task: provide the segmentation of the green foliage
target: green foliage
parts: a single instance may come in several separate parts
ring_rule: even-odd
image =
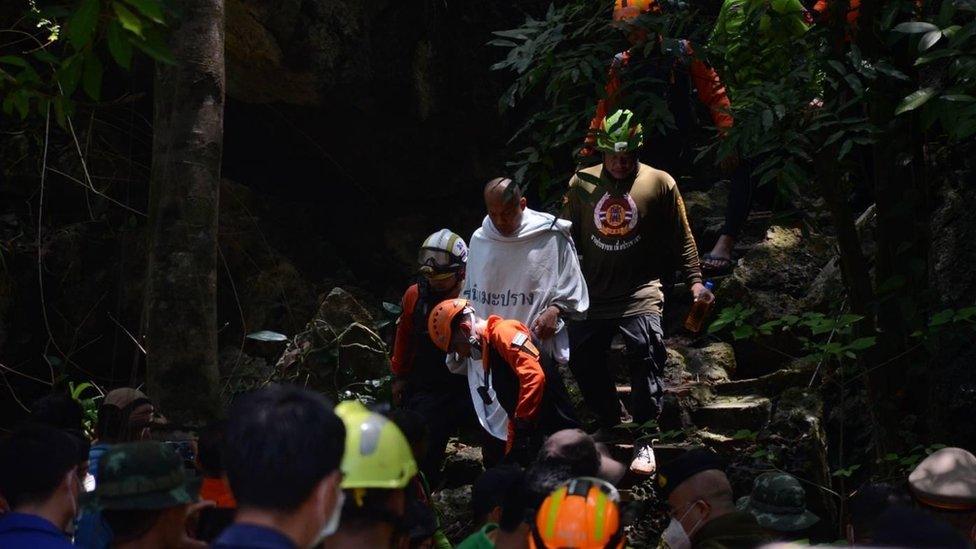
[[[915,15],[914,3],[904,0],[885,3],[879,31],[884,44],[912,41],[913,62],[920,76],[897,69],[895,58],[864,55],[856,43],[848,43],[838,55],[827,25],[817,25],[804,34],[785,39],[768,30],[792,27],[795,14],[780,14],[770,10],[751,10],[735,33],[734,49],[698,41],[710,32],[713,21],[675,3],[664,3],[664,14],[642,16],[629,25],[609,24],[608,4],[579,1],[550,9],[543,19],[528,18],[520,28],[497,32],[493,45],[508,49],[506,58],[492,68],[511,72],[515,79],[499,102],[503,109],[525,105],[532,111],[512,137],[513,154],[510,164],[518,180],[537,182],[545,189],[562,182],[570,168],[566,162],[582,143],[597,100],[604,96],[603,85],[612,55],[628,48],[623,36],[637,28],[648,35],[645,45],[635,49],[659,60],[673,58],[681,62],[682,38],[717,69],[731,95],[735,124],[725,137],[703,144],[698,159],[719,159],[734,155],[753,160],[761,184],[775,184],[782,195],[795,196],[816,177],[816,157],[828,153],[840,163],[839,184],[860,173],[860,158],[853,153],[860,147],[873,145],[887,126],[869,122],[866,106],[881,94],[890,93],[915,81],[924,84],[903,96],[894,113],[898,117],[918,112],[925,131],[940,130],[954,144],[976,134],[976,24],[972,2],[943,0],[934,14],[927,10],[922,21],[898,21]],[[659,132],[672,124],[663,83],[652,78],[636,82],[623,82],[622,97],[648,129]],[[744,328],[739,336],[749,337]]]
[[[98,401],[103,396],[93,384],[89,382],[84,382],[76,385],[74,382],[69,382],[69,393],[72,398],[81,404],[83,411],[83,426],[87,436],[94,439],[94,427],[97,420]],[[94,391],[93,396],[86,396],[86,393]]]
[[[680,57],[676,41],[670,39],[659,44],[652,37],[676,35],[693,17],[693,12],[683,11],[676,15],[646,15],[640,17],[635,25],[610,25],[610,3],[580,1],[557,7],[552,4],[543,19],[528,17],[521,27],[493,33],[497,37],[488,44],[508,50],[505,58],[492,66],[493,70],[511,72],[514,81],[499,100],[500,110],[521,109],[530,112],[508,142],[515,152],[508,164],[516,180],[540,185],[543,190],[564,185],[572,166],[567,162],[582,145],[598,99],[603,97],[609,65],[615,54],[627,49],[626,30],[652,29],[647,48],[675,58]],[[674,125],[664,97],[664,80],[644,79],[639,82],[626,83],[627,93],[635,92],[627,106],[644,124],[645,132],[656,131]],[[661,5],[674,6],[676,2],[664,1]]]
[[[752,308],[746,308],[742,304],[738,303],[730,307],[726,307],[721,310],[706,331],[710,334],[716,334],[726,329],[730,329],[733,336],[736,340],[746,339],[754,336],[757,332],[756,328],[746,322],[756,311]]]
[[[103,0],[81,0],[69,11],[59,8],[40,8],[33,2],[29,2],[27,11],[21,19],[48,33],[43,38],[30,35],[32,39],[22,50],[0,56],[0,94],[4,97],[0,106],[6,116],[15,114],[24,120],[32,111],[44,117],[52,106],[57,123],[64,127],[67,117],[73,113],[79,84],[85,98],[94,101],[101,101],[105,68],[103,57],[107,56],[124,69],[131,68],[133,47],[140,49],[157,62],[170,63],[175,62],[164,41],[165,20],[164,3],[160,0],[127,0],[123,2],[111,2]]]
[[[718,334],[728,331],[735,341],[773,335],[778,332],[794,332],[809,354],[799,359],[804,360],[830,358],[839,362],[848,359],[856,359],[859,354],[875,346],[877,340],[876,336],[854,337],[854,325],[863,319],[861,315],[843,314],[828,316],[822,313],[806,312],[801,315],[786,315],[759,325],[751,324],[749,320],[756,310],[737,304],[730,307],[723,308],[708,329],[708,334]]]
[[[861,468],[861,464],[855,464],[848,467],[835,470],[832,474],[833,477],[840,478],[850,478],[857,470]]]
[[[946,447],[944,444],[932,444],[928,445],[917,445],[903,453],[890,452],[876,459],[876,476],[880,478],[893,478],[902,479],[906,478],[923,459],[936,451]]]
[[[899,41],[907,41],[914,46],[914,66],[919,68],[925,85],[905,97],[896,109],[896,116],[919,110],[924,129],[929,130],[939,125],[952,141],[961,141],[976,135],[976,7],[970,2],[943,0],[936,15],[929,21],[914,21],[901,23],[893,28],[892,39]]]

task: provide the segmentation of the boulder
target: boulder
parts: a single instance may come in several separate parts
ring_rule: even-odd
[[[373,319],[366,309],[347,291],[336,286],[323,300],[316,314],[303,331],[291,339],[276,366],[280,374],[300,377],[304,374],[310,376],[309,385],[328,394],[333,394],[354,384],[359,385],[365,384],[376,385],[379,379],[389,375],[390,369],[386,346],[373,329]]]
[[[736,358],[732,345],[722,342],[713,342],[701,348],[687,348],[685,352],[687,357],[686,364],[686,373],[691,380],[698,382],[713,383],[726,382],[735,375],[736,367]]]
[[[440,490],[434,493],[431,498],[439,517],[442,530],[452,543],[457,544],[470,534],[473,530],[471,507],[471,485],[466,485],[457,488]]]
[[[939,301],[937,309],[959,309],[973,305],[976,292],[976,278],[972,274],[976,269],[976,218],[973,214],[973,206],[976,202],[976,185],[971,174],[966,181],[961,175],[956,175],[941,184],[936,197],[936,207],[930,222],[932,238],[929,266],[929,283]],[[972,368],[976,361],[976,348],[973,344],[973,331],[970,326],[945,330],[933,342],[933,356],[926,374],[932,382],[931,393],[941,399],[930,415],[925,418],[932,433],[945,433],[941,436],[933,434],[933,440],[964,442],[976,439],[976,422],[958,420],[963,417],[968,417],[976,406],[976,369]]]
[[[835,256],[822,268],[811,284],[806,296],[802,300],[801,306],[806,310],[828,312],[835,309],[837,305],[846,297],[846,293],[839,262],[839,258]],[[862,250],[867,260],[873,262],[876,248],[873,234],[877,224],[876,207],[872,205],[856,219],[856,226],[862,246]]]
[[[693,191],[683,192],[682,196],[688,220],[700,249],[707,251],[713,245],[717,235],[716,225],[720,227],[724,220],[724,216],[728,198],[728,182],[723,180],[715,183],[703,191]]]
[[[263,385],[271,378],[274,372],[273,364],[261,357],[250,356],[237,347],[225,346],[218,352],[218,363],[219,371],[223,385],[229,387],[231,393],[245,392]]]
[[[755,312],[747,319],[751,324],[758,325],[789,314],[798,315],[804,312],[803,301],[812,283],[825,264],[833,257],[833,240],[827,236],[805,232],[799,228],[779,226],[772,226],[767,232],[764,240],[755,246],[740,262],[733,274],[722,281],[716,292],[720,308],[738,304]],[[772,372],[785,366],[788,356],[802,354],[802,343],[797,334],[777,331],[771,335],[739,340],[733,343],[740,376],[753,377]]]
[[[820,527],[829,529],[834,522],[837,511],[834,495],[827,491],[832,484],[827,455],[827,438],[823,423],[824,411],[823,400],[816,390],[803,388],[791,388],[783,392],[778,402],[776,410],[767,428],[761,432],[757,440],[760,446],[775,447],[777,467],[800,478],[806,492],[808,508],[821,518]]]
[[[470,446],[454,440],[448,446],[446,450],[443,475],[444,488],[453,488],[473,484],[484,470],[481,447],[475,446]]]

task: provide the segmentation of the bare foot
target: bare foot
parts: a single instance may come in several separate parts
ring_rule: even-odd
[[[731,263],[731,253],[735,243],[735,239],[731,236],[722,234],[718,239],[711,252],[702,257],[703,269],[712,271],[726,269]]]

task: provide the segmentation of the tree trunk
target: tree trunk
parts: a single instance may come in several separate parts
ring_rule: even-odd
[[[177,424],[195,425],[219,415],[216,302],[218,214],[225,81],[224,60],[224,0],[176,0],[173,4],[179,18],[171,25],[170,48],[177,62],[173,66],[157,62],[154,93],[154,129],[149,211],[148,255],[143,322],[147,354],[147,381],[150,396],[167,416]]]
[[[926,278],[929,237],[927,233],[928,196],[920,138],[923,133],[915,126],[914,115],[894,115],[899,101],[919,86],[919,79],[906,41],[891,44],[881,32],[880,17],[886,4],[885,0],[864,0],[860,6],[858,44],[867,60],[890,59],[895,67],[909,76],[909,83],[881,75],[867,96],[868,113],[871,123],[882,130],[873,149],[873,178],[877,212],[875,282],[878,304],[877,324],[879,335],[876,356],[883,360],[868,371],[868,385],[874,392],[872,405],[879,414],[889,419],[887,432],[875,435],[886,442],[888,451],[900,451],[905,444],[898,431],[914,429],[904,420],[925,413],[926,377],[910,371],[919,361],[909,334],[924,325],[925,305],[928,282]]]

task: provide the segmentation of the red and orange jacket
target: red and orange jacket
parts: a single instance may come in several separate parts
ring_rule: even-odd
[[[693,47],[686,41],[680,41],[686,55],[690,56],[690,75],[700,101],[708,107],[713,123],[723,136],[733,124],[733,118],[730,112],[731,103],[724,86],[716,71],[694,56]],[[605,98],[598,100],[595,114],[590,123],[583,154],[588,155],[592,153],[596,132],[600,131],[605,117],[616,109],[621,100],[621,71],[630,61],[631,56],[629,50],[616,55],[611,64],[605,89]]]
[[[438,298],[426,297],[419,284],[413,284],[406,291],[401,301],[402,313],[398,320],[391,364],[391,369],[395,376],[408,379],[412,390],[430,391],[457,390],[467,389],[466,377],[451,373],[445,365],[446,354],[435,346],[428,334],[427,327],[427,319]]]
[[[226,478],[215,478],[204,476],[202,482],[199,495],[201,500],[215,501],[217,508],[224,509],[233,509],[237,507],[236,501],[227,481]]]
[[[508,429],[508,438],[506,451],[510,450],[514,439],[514,432],[516,421],[535,425],[539,422],[546,382],[546,377],[539,359],[539,352],[533,343],[531,331],[521,322],[514,320],[506,320],[494,315],[487,318],[487,327],[482,337],[483,355],[482,361],[486,372],[491,371],[491,384],[502,408],[506,410],[510,419]]]
[[[405,292],[401,301],[401,315],[397,322],[393,354],[391,358],[391,369],[396,376],[405,376],[411,372],[418,340],[415,334],[414,323],[415,310],[419,296],[419,284],[413,284]]]

